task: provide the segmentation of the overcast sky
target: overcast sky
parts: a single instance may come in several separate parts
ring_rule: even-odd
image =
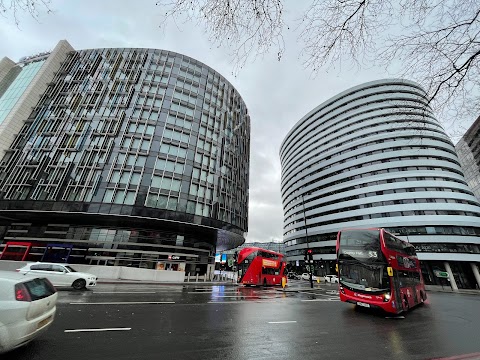
[[[164,49],[188,55],[210,66],[227,78],[239,92],[247,106],[251,117],[251,152],[249,222],[247,242],[258,241],[263,242],[282,239],[283,214],[280,196],[280,174],[279,147],[287,132],[309,111],[334,95],[353,86],[365,82],[393,76],[381,68],[362,69],[343,67],[339,69],[326,69],[313,77],[311,71],[303,68],[299,45],[293,30],[286,37],[286,52],[281,62],[277,61],[275,52],[247,64],[236,76],[232,76],[233,66],[230,60],[228,49],[215,47],[208,43],[206,35],[192,24],[173,24],[164,31],[160,28],[160,8],[155,5],[156,0],[84,0],[80,1],[52,0],[51,8],[55,13],[48,15],[42,12],[37,22],[27,15],[19,17],[20,25],[16,26],[12,19],[0,18],[0,58],[6,56],[17,62],[20,57],[52,49],[60,39],[65,39],[76,49],[111,47],[143,47]],[[286,7],[287,21],[301,16],[297,1],[287,1]],[[465,129],[470,124],[464,124]]]

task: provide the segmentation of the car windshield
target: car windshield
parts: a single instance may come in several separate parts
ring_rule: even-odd
[[[65,266],[66,269],[70,272],[77,272],[77,271],[73,269],[73,268],[69,266]]]

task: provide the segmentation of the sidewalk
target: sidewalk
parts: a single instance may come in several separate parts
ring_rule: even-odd
[[[119,284],[117,285],[125,284],[134,285],[132,284],[141,285],[185,285],[190,286],[194,285],[199,286],[238,286],[238,284],[230,281],[207,281],[205,282],[201,281],[197,282],[193,281],[187,282],[188,281],[180,282],[167,282],[149,281],[137,280],[115,279],[103,279],[99,278],[97,281],[97,284]]]
[[[287,282],[285,289],[280,288],[276,288],[274,289],[278,291],[293,292],[307,291],[324,290],[338,290],[338,284],[320,283],[315,283],[317,282],[313,283],[313,287],[312,289],[308,283],[304,284],[300,284],[290,285]]]
[[[429,292],[437,292],[454,293],[465,294],[476,295],[480,295],[480,290],[472,289],[459,289],[455,291],[449,286],[444,286],[444,287],[436,285],[425,285],[426,291]]]

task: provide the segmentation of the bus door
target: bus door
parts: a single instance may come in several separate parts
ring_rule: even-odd
[[[249,261],[249,259],[244,259],[244,261],[238,264],[237,272],[238,276],[237,277],[237,281],[240,283],[242,281],[245,274],[250,264]]]
[[[415,280],[414,275],[412,272],[410,279],[412,286],[413,284],[412,288],[413,292],[414,302],[415,305],[419,303],[419,299],[417,286],[417,282]]]
[[[403,308],[403,295],[401,291],[400,272],[400,271],[393,269],[393,275],[391,278],[392,282],[391,287],[393,290],[394,297],[397,311],[401,311]]]

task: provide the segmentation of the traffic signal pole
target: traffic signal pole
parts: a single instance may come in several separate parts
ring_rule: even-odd
[[[313,290],[312,266],[313,266],[313,256],[310,248],[309,247],[309,243],[307,226],[305,210],[304,198],[302,193],[301,198],[302,196],[302,202],[303,214],[305,229],[305,233],[307,248],[305,256],[306,260],[308,264],[308,269],[310,282],[310,286]]]

